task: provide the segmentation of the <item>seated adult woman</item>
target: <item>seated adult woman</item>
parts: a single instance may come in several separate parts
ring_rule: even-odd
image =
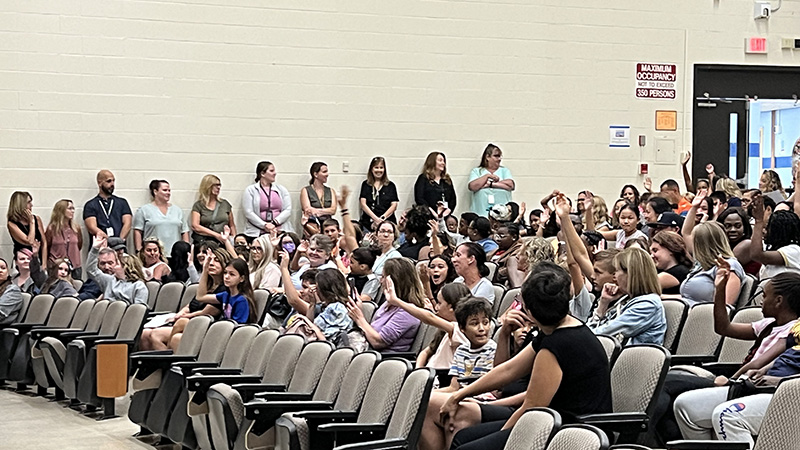
[[[385,161],[383,157],[378,156],[371,159],[367,175],[367,179],[362,182],[359,198],[359,202],[362,212],[359,222],[364,232],[375,231],[380,223],[387,220],[396,224],[397,220],[395,214],[399,201],[395,184],[388,178]]]
[[[310,218],[314,218],[320,223],[330,218],[335,214],[337,209],[336,194],[335,190],[325,185],[328,179],[328,166],[323,162],[314,162],[310,168],[310,173],[311,177],[308,185],[301,190],[300,198],[302,211]]]
[[[217,317],[221,311],[218,305],[201,303],[194,297],[188,305],[180,310],[167,325],[157,328],[145,328],[142,332],[140,346],[142,350],[165,350],[169,348],[176,348],[185,327],[191,318],[202,315]],[[209,252],[199,253],[197,260],[202,266],[207,258],[210,258],[206,283],[206,292],[219,293],[226,291],[223,282],[223,269],[233,257],[225,250],[217,247]],[[175,342],[171,346],[171,340],[175,336]]]
[[[762,195],[757,195],[753,200],[753,215],[755,219],[753,234],[753,240],[754,244],[750,246],[750,255],[752,259],[763,264],[760,271],[760,277],[761,283],[784,271],[800,272],[800,230],[800,219],[795,213],[787,211],[777,211],[770,215],[766,226],[764,220],[764,204]],[[763,231],[766,227],[766,235],[765,237]]]
[[[45,233],[45,237],[48,250],[48,261],[52,262],[58,259],[67,259],[71,268],[71,277],[80,279],[82,275],[81,251],[83,242],[83,237],[80,225],[74,220],[75,208],[71,200],[62,199],[55,204],[51,216],[50,222]]]
[[[180,241],[174,244],[169,259],[168,257],[169,274],[162,275],[161,280],[163,284],[170,282],[181,282],[186,284],[197,283],[199,280],[199,274],[196,267],[193,263],[192,246],[186,242]],[[201,246],[205,247],[202,251],[204,255],[206,247],[201,244],[197,247]],[[202,262],[200,265],[202,269]]]
[[[190,223],[192,231],[192,238],[194,243],[210,240],[221,242],[227,239],[223,236],[223,231],[226,225],[229,229],[227,235],[237,235],[231,205],[227,200],[220,198],[221,181],[216,175],[208,174],[202,178],[198,194],[198,200],[193,204],[190,219]]]
[[[707,222],[694,227],[694,220],[693,213],[697,210],[694,201],[684,223],[682,232],[688,251],[694,258],[697,263],[683,282],[680,288],[681,297],[690,304],[713,301],[714,289],[714,279],[718,268],[717,263],[717,256],[722,255],[731,267],[732,272],[736,275],[726,284],[726,303],[733,306],[736,302],[740,292],[742,279],[746,276],[742,267],[736,259],[729,245],[727,237],[721,225],[717,222]]]
[[[640,194],[636,186],[630,184],[626,184],[622,189],[620,193],[620,198],[626,200],[630,203],[635,205],[639,205],[640,201]]]
[[[764,195],[771,194],[775,192],[785,200],[787,197],[786,192],[783,187],[779,175],[773,170],[768,169],[763,171],[759,179],[758,186],[759,191]]]
[[[481,424],[464,429],[455,435],[451,448],[472,449],[503,448],[513,427],[525,411],[532,407],[549,407],[559,412],[565,423],[573,422],[578,415],[610,412],[612,407],[608,360],[601,344],[584,324],[568,314],[571,280],[566,271],[553,263],[540,263],[523,285],[521,293],[523,311],[542,332],[533,342],[508,362],[493,369],[473,384],[452,394],[441,408],[442,424],[446,425],[463,419],[459,417],[462,401],[468,397],[498,389],[530,372],[530,381],[522,405],[518,408],[478,405]]]
[[[167,262],[162,245],[158,239],[154,237],[148,237],[143,241],[141,249],[138,255],[141,262],[145,280],[148,281],[152,280],[161,281],[163,276],[168,275],[171,270]]]
[[[608,208],[604,199],[599,196],[593,196],[589,193],[587,196],[587,200],[591,206],[591,215],[586,215],[584,219],[592,218],[592,227],[589,227],[589,223],[588,220],[584,220],[587,229],[593,229],[599,232],[612,230],[611,218],[608,215]]]
[[[743,267],[746,273],[757,274],[762,265],[757,261],[753,261],[751,254],[751,240],[753,229],[750,223],[750,218],[745,210],[740,207],[729,207],[719,214],[716,221],[723,225],[730,245],[736,258]],[[700,210],[709,200],[707,197],[705,201],[701,203]]]
[[[293,284],[297,290],[302,288],[300,280],[301,275],[306,271],[312,268],[320,270],[328,268],[336,268],[336,264],[332,259],[333,242],[329,237],[323,234],[315,234],[307,241],[302,242],[291,261],[290,268],[295,270],[291,277]]]
[[[19,315],[23,302],[20,288],[16,284],[12,282],[10,275],[9,265],[4,259],[0,258],[0,327],[18,322]]]
[[[250,247],[251,258],[249,263],[250,279],[252,285],[254,289],[269,289],[279,286],[281,278],[281,274],[279,266],[273,260],[274,250],[271,239],[268,235],[262,235],[254,240]]]
[[[485,253],[487,259],[492,257],[498,248],[498,244],[491,239],[492,233],[491,225],[488,219],[484,217],[477,217],[468,227],[468,236],[471,241],[479,245]]]
[[[437,211],[440,205],[454,212],[456,208],[456,195],[451,178],[447,172],[446,159],[445,155],[440,152],[431,152],[427,157],[423,166],[422,172],[418,177],[414,186],[414,203],[417,205],[423,205]]]
[[[630,344],[651,344],[662,345],[666,330],[666,318],[660,297],[661,291],[654,262],[648,253],[638,248],[629,248],[616,255],[614,261],[616,285],[606,284],[592,316],[596,321],[590,325],[595,334],[605,334],[617,337],[621,341],[626,340]],[[608,313],[610,304],[624,295],[628,296],[619,302],[615,316]]]
[[[489,209],[495,205],[504,205],[510,202],[515,186],[510,170],[505,167],[501,166],[502,158],[502,150],[496,145],[489,143],[483,152],[479,166],[473,169],[470,174],[468,187],[472,194],[471,211],[482,216],[487,217]],[[454,211],[454,206],[449,209]]]
[[[275,182],[277,173],[274,164],[268,161],[262,161],[257,164],[255,178],[255,184],[251,185],[246,188],[242,198],[242,206],[246,219],[244,233],[251,239],[266,233],[270,233],[274,230],[290,232],[294,230],[290,221],[292,205],[291,196],[286,188]]]
[[[466,284],[474,296],[485,298],[492,304],[495,300],[494,289],[491,281],[487,278],[489,274],[489,268],[485,265],[486,257],[482,248],[476,242],[462,243],[457,247],[452,259],[452,262],[456,272],[460,276],[453,281]]]
[[[654,236],[650,245],[650,253],[653,260],[658,271],[658,279],[663,295],[680,295],[680,285],[687,276],[690,271],[693,264],[687,253],[684,240],[678,233],[670,231],[662,231]]]
[[[420,324],[419,320],[404,310],[396,306],[391,306],[385,301],[376,311],[371,323],[366,320],[358,303],[350,300],[347,305],[349,316],[364,334],[367,341],[372,348],[380,351],[397,352],[404,352],[409,350],[414,340]],[[419,307],[423,307],[425,298],[421,283],[416,273],[414,265],[408,260],[403,258],[396,258],[385,262],[382,283],[385,290],[387,277],[391,277],[394,282],[395,292],[400,299]]]
[[[396,249],[403,256],[415,260],[424,260],[428,259],[431,249],[431,239],[427,236],[430,229],[429,222],[433,220],[434,218],[429,209],[423,206],[415,206],[406,213],[405,238],[405,242]]]
[[[45,260],[48,255],[48,248],[46,240],[44,239],[45,233],[43,222],[41,218],[32,213],[33,204],[32,197],[28,192],[20,191],[15,191],[10,198],[7,216],[7,227],[13,242],[13,250],[14,254],[23,249],[31,250],[35,241],[39,241],[41,245],[39,253],[40,260]]]
[[[376,233],[376,238],[377,246],[381,251],[380,255],[377,257],[373,266],[373,272],[378,276],[382,275],[384,265],[388,260],[396,258],[402,258],[402,256],[394,246],[394,243],[399,236],[397,226],[391,222],[385,221],[380,224]]]
[[[133,218],[134,238],[135,248],[137,252],[143,248],[143,241],[145,237],[155,237],[161,242],[166,252],[170,252],[174,243],[181,240],[189,243],[189,228],[182,209],[176,205],[170,203],[171,191],[169,183],[165,180],[152,180],[149,185],[149,191],[153,201],[143,206],[138,209]]]

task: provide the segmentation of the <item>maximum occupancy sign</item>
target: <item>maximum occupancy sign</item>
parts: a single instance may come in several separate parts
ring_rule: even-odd
[[[636,97],[640,98],[657,99],[675,99],[676,95],[677,71],[677,65],[671,64],[637,63],[636,70]]]

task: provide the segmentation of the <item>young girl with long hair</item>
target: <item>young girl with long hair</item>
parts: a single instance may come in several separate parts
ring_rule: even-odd
[[[67,258],[72,268],[72,278],[81,278],[82,273],[81,262],[81,252],[83,241],[83,237],[80,225],[74,220],[75,206],[71,200],[63,199],[57,202],[53,208],[49,224],[46,230],[45,235],[48,251],[48,261],[53,262],[57,259]]]
[[[210,260],[207,256],[204,263],[203,272],[198,287],[196,299],[202,303],[217,303],[222,311],[222,318],[231,319],[241,324],[248,323],[255,323],[257,319],[253,290],[249,280],[249,273],[246,262],[239,258],[233,258],[226,266],[224,270],[223,281],[226,291],[213,294],[209,294],[206,287]]]
[[[620,230],[599,231],[606,240],[615,240],[615,246],[620,249],[625,248],[626,241],[642,237],[647,238],[647,235],[638,229],[640,218],[640,212],[637,205],[630,203],[625,203],[620,209],[617,218]]]

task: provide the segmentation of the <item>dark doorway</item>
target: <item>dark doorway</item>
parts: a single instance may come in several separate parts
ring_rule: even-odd
[[[693,104],[692,175],[693,179],[708,177],[705,168],[707,163],[714,164],[717,174],[725,173],[732,177],[740,179],[745,176],[749,148],[747,132],[748,126],[746,97],[766,99],[796,99],[800,94],[800,67],[776,66],[694,64],[694,98],[700,98],[707,94],[713,101],[695,100]],[[730,154],[732,140],[735,140],[736,152],[736,173],[731,173]],[[784,180],[784,186],[791,184],[791,180]],[[732,124],[731,114],[736,114]],[[732,126],[735,126],[735,132],[731,132]]]

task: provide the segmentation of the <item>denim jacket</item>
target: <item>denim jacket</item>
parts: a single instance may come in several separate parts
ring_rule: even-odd
[[[666,329],[666,320],[663,305],[659,296],[655,294],[646,294],[626,301],[618,305],[619,310],[615,317],[609,319],[605,317],[595,324],[589,324],[595,334],[604,334],[624,339],[629,338],[628,344],[642,344],[646,343],[662,345]]]

